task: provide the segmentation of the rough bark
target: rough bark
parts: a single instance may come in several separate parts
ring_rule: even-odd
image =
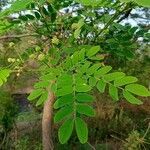
[[[55,98],[54,94],[51,91],[49,94],[49,97],[47,101],[45,102],[43,110],[42,126],[42,134],[43,150],[53,150],[54,148],[52,137],[52,132],[53,116],[53,105]]]

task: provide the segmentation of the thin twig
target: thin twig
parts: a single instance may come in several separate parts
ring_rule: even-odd
[[[99,33],[95,36],[94,40],[98,37],[111,25],[119,16],[121,14],[125,11],[128,11],[126,10],[131,9],[131,5],[130,7],[131,4],[129,4],[125,6],[124,9],[123,9],[120,11],[116,11],[116,12],[112,17],[107,23],[103,29],[101,29]],[[120,5],[120,7],[121,7],[121,6]]]
[[[86,143],[94,150],[96,150],[96,148],[88,142]]]
[[[148,126],[148,127],[143,137],[143,140],[145,138],[148,133],[150,129],[150,122]]]

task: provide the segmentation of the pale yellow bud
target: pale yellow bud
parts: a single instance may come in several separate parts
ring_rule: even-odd
[[[10,42],[9,45],[9,47],[13,47],[15,44],[12,42]]]
[[[20,59],[15,60],[18,62],[20,62]]]
[[[20,73],[17,73],[16,76],[19,77],[20,75]]]
[[[29,57],[29,58],[34,59],[35,58],[35,54],[31,54]]]
[[[40,61],[44,60],[45,56],[44,54],[39,54],[38,59]]]
[[[9,63],[12,62],[12,58],[8,58],[7,60]]]
[[[59,40],[55,35],[52,40],[52,43],[58,45],[59,44]]]
[[[37,52],[41,50],[41,47],[37,46],[36,45],[35,49]]]
[[[11,61],[14,63],[16,61],[15,57],[14,59],[13,57]]]

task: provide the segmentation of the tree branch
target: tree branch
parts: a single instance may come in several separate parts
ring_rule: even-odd
[[[129,9],[130,11],[129,10],[129,15],[130,13],[130,12],[131,11],[133,6],[132,7],[132,3],[130,3],[124,7],[125,8],[119,11],[116,11],[116,12],[112,17],[107,23],[103,29],[101,29],[101,31],[95,36],[94,40],[98,37],[111,25],[120,15],[121,14],[126,11],[127,13]],[[125,17],[126,17],[126,16],[125,15]],[[124,19],[124,18],[123,17],[123,19]]]
[[[132,8],[127,11],[126,12],[117,22],[118,23],[119,23],[125,19],[128,18],[132,10]]]
[[[25,34],[17,35],[13,35],[1,36],[0,39],[1,40],[7,39],[20,38],[31,36],[37,36],[39,35],[35,33],[33,34]]]

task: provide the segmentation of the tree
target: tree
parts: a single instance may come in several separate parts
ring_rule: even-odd
[[[138,38],[137,29],[139,29],[128,25],[121,25],[120,21],[124,20],[129,12],[137,6],[136,2],[141,5],[145,6],[149,6],[149,2],[137,0],[133,2],[122,0],[123,3],[116,1],[107,0],[107,1],[76,0],[74,1],[70,0],[62,1],[58,0],[46,1],[23,0],[14,2],[11,7],[0,14],[1,19],[5,22],[5,17],[16,12],[20,15],[8,23],[9,25],[7,31],[12,27],[20,25],[30,32],[24,35],[10,36],[4,36],[0,39],[15,38],[20,38],[24,36],[39,36],[40,42],[30,54],[30,51],[26,57],[25,53],[19,54],[20,61],[9,59],[9,62],[12,62],[12,67],[9,69],[0,69],[0,84],[2,85],[10,74],[14,72],[14,67],[23,65],[29,58],[35,59],[39,65],[38,71],[39,81],[35,83],[34,88],[28,98],[31,101],[37,100],[36,105],[44,105],[42,123],[43,127],[43,144],[44,150],[48,150],[53,149],[54,146],[52,140],[52,127],[53,119],[54,117],[54,123],[60,123],[61,125],[58,132],[59,141],[63,144],[69,140],[74,129],[75,129],[79,140],[82,144],[88,142],[88,128],[86,122],[83,120],[84,116],[94,117],[95,111],[93,107],[94,97],[92,93],[93,89],[97,89],[99,92],[104,93],[108,86],[108,91],[114,102],[118,102],[121,97],[133,104],[139,105],[144,103],[135,96],[150,96],[150,91],[143,86],[137,83],[137,78],[132,76],[128,76],[124,73],[119,71],[112,71],[112,67],[105,63],[105,57],[110,56],[106,59],[113,56],[126,60],[134,59],[134,51],[137,45],[133,42]],[[58,110],[53,118],[53,107]],[[26,11],[30,9],[30,13]]]
[[[7,1],[5,0],[1,0],[0,3],[0,12],[2,9],[2,7],[6,5]]]

